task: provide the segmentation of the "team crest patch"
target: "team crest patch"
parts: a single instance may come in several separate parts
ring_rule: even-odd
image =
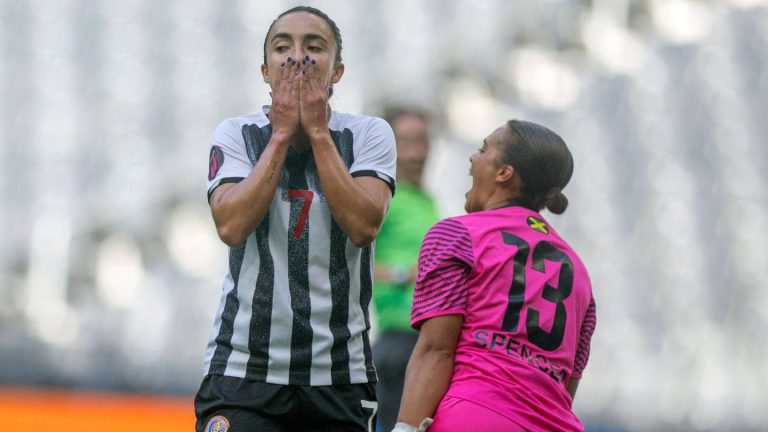
[[[534,230],[541,233],[545,234],[549,234],[549,229],[546,222],[530,215],[527,219],[527,224]]]
[[[224,161],[224,154],[222,150],[219,146],[212,146],[210,151],[209,160],[209,171],[208,180],[213,180],[217,174],[222,165]]]
[[[218,415],[209,420],[205,428],[205,432],[227,432],[230,426],[229,422],[224,416]]]

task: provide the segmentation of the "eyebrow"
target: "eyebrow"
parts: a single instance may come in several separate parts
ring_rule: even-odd
[[[303,38],[308,41],[314,40],[318,40],[323,42],[327,44],[327,40],[321,35],[317,33],[307,33]],[[287,33],[284,32],[275,34],[271,40],[272,43],[277,39],[282,39],[293,40],[292,34]]]

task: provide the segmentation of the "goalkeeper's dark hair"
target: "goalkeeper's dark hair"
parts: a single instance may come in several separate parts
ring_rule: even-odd
[[[574,166],[572,155],[561,137],[546,127],[530,122],[515,120],[509,120],[506,125],[510,133],[509,139],[505,144],[502,150],[502,162],[512,166],[519,175],[522,182],[522,188],[521,195],[517,199],[520,203],[538,211],[546,207],[553,214],[562,214],[568,206],[568,200],[562,191],[568,183],[572,175]]]

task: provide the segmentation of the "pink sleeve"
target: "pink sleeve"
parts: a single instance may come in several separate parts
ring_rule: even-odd
[[[473,262],[473,256],[470,235],[466,228],[459,222],[453,219],[445,219],[434,225],[426,234],[421,247],[418,266],[418,274],[412,307],[411,324],[415,329],[419,328],[424,321],[435,316],[455,314],[464,315],[467,291],[467,285]]]
[[[580,337],[575,358],[572,378],[580,379],[589,359],[591,339],[596,325],[596,306],[593,298],[592,298],[589,305],[584,319],[582,323]]]

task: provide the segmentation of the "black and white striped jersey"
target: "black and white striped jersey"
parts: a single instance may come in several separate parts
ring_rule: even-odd
[[[301,153],[290,148],[269,212],[243,245],[229,249],[229,271],[224,280],[222,295],[209,341],[205,363],[205,373],[240,377],[277,384],[306,385],[327,385],[372,382],[376,381],[369,340],[370,325],[368,308],[372,293],[373,245],[359,249],[348,239],[332,216],[326,203],[311,150]],[[394,188],[396,153],[393,133],[389,125],[380,118],[333,112],[329,122],[332,138],[352,176],[376,176]],[[271,130],[266,107],[260,112],[223,121],[214,133],[210,151],[208,185],[208,197],[220,184],[240,181],[249,174],[270,139]]]

